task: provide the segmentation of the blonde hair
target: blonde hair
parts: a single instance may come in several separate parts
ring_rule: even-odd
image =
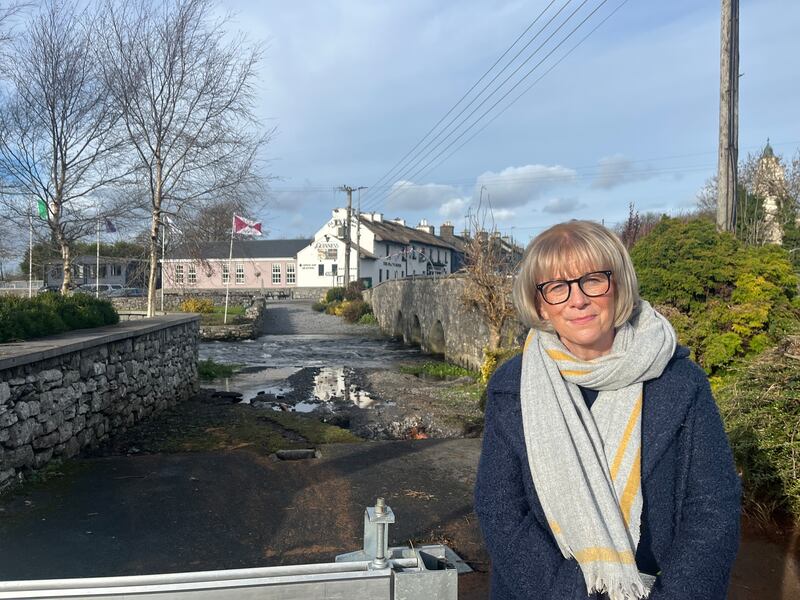
[[[538,283],[566,276],[567,270],[577,274],[577,270],[612,270],[615,299],[615,327],[619,327],[627,321],[639,304],[638,281],[633,265],[627,250],[615,234],[600,224],[588,221],[573,220],[553,226],[538,235],[526,248],[513,289],[513,301],[521,320],[533,328],[552,331],[552,327],[538,314],[542,300],[536,287]]]

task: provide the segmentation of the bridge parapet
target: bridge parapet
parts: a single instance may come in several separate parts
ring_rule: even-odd
[[[462,299],[465,282],[464,276],[454,275],[443,277],[408,278],[387,281],[365,292],[365,298],[371,304],[381,329],[387,334],[403,338],[406,343],[420,345],[423,350],[437,354],[443,354],[447,360],[474,369],[479,368],[483,360],[483,349],[488,345],[489,331],[481,314],[476,310],[465,305]]]

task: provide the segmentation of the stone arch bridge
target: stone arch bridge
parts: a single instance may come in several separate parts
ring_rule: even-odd
[[[447,360],[474,369],[479,368],[483,360],[483,350],[488,343],[489,331],[481,315],[476,310],[466,307],[462,300],[465,278],[455,275],[443,277],[422,277],[392,280],[382,283],[365,293],[365,298],[371,305],[382,331],[390,335],[403,338],[406,343],[419,345],[424,351],[444,355]]]

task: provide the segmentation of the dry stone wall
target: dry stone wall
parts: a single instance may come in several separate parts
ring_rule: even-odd
[[[92,446],[152,414],[186,399],[198,391],[197,355],[198,351],[198,317],[179,315],[125,323],[96,330],[83,330],[46,339],[0,346],[0,487],[10,483],[23,469],[38,469],[54,458],[74,456],[83,448]]]
[[[481,315],[477,310],[467,307],[462,300],[465,281],[462,276],[452,275],[444,277],[431,277],[390,280],[364,292],[365,299],[371,304],[381,329],[387,334],[403,338],[406,343],[417,344],[425,351],[444,355],[447,360],[477,370],[483,361],[483,349],[488,345],[489,331]],[[512,337],[520,326],[515,322],[509,325]]]

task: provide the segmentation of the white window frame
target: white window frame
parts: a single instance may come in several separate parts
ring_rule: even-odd
[[[271,281],[273,285],[280,285],[282,282],[282,271],[280,263],[272,263],[272,270]]]
[[[181,264],[175,264],[175,284],[184,284],[184,266]]]
[[[187,283],[192,285],[197,283],[197,276],[196,265],[189,263],[187,271]]]
[[[229,265],[227,262],[222,262],[222,285],[228,285],[230,280],[230,276]]]
[[[290,263],[286,265],[286,284],[296,284],[296,267],[294,264]]]
[[[245,278],[244,263],[236,263],[235,272],[235,285],[241,285],[245,284]]]

